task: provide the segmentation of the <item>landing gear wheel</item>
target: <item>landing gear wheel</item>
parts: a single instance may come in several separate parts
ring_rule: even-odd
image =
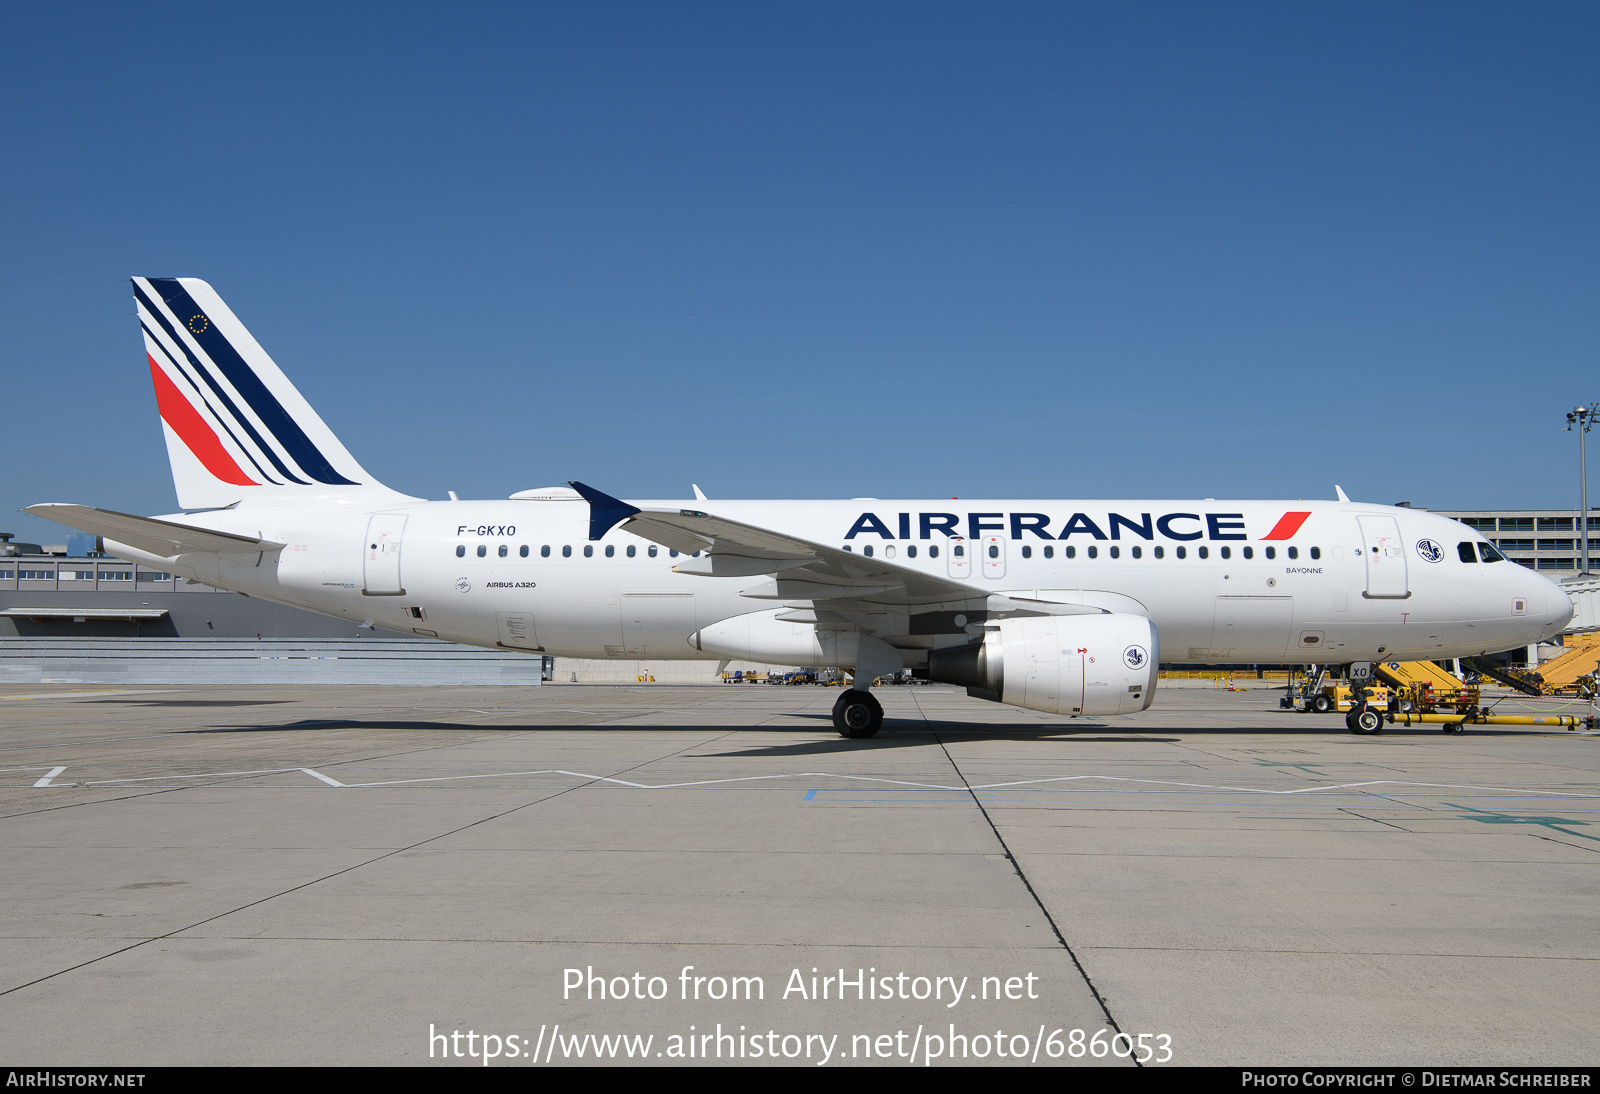
[[[1332,702],[1326,694],[1318,694],[1311,699],[1310,704],[1310,711],[1317,713],[1327,713],[1332,707]]]
[[[870,693],[849,688],[842,693],[834,705],[832,713],[833,721],[841,736],[854,739],[870,738],[876,734],[882,725],[883,713],[881,705]]]
[[[1346,719],[1347,726],[1352,733],[1368,735],[1380,733],[1383,728],[1384,720],[1381,713],[1366,707],[1361,707],[1349,713]]]

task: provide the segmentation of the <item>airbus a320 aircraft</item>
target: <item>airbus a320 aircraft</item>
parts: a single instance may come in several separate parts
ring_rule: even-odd
[[[966,686],[971,696],[1060,715],[1105,716],[1145,710],[1155,697],[1158,662],[1327,664],[1362,667],[1377,659],[1436,659],[1504,651],[1555,635],[1571,619],[1572,602],[1556,583],[1504,559],[1490,543],[1458,522],[1425,512],[1348,502],[1186,501],[716,501],[622,501],[582,484],[523,491],[504,500],[432,502],[393,491],[367,474],[208,284],[196,279],[132,279],[179,506],[187,512],[152,519],[75,504],[37,504],[26,511],[103,537],[107,552],[227,590],[408,634],[568,657],[733,660],[852,669],[853,683],[834,704],[834,724],[847,738],[875,735],[884,715],[869,689],[874,678],[907,668],[930,680]],[[1377,733],[1383,718],[1363,705],[1350,713],[1351,730]]]

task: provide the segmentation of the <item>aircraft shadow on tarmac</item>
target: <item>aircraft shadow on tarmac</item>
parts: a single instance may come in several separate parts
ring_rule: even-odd
[[[91,705],[115,704],[154,707],[171,707],[180,708],[203,707],[241,707],[261,705],[275,705],[293,701],[291,700],[212,700],[190,699],[104,699],[92,701]]]
[[[880,734],[868,739],[833,738],[761,746],[701,755],[792,755],[823,754],[926,745],[935,733],[941,737],[1001,741],[1055,741],[1065,745],[1085,743],[1180,743],[1200,737],[1226,735],[1276,739],[1343,738],[1350,736],[1341,720],[1280,726],[1196,725],[1142,726],[1136,729],[1095,722],[1030,726],[959,721],[931,721],[885,718]],[[735,732],[778,735],[816,732],[815,726],[790,724],[739,726],[695,724],[641,724],[633,722],[467,723],[440,721],[384,719],[306,719],[288,722],[209,726],[179,731],[186,734],[261,733],[332,730],[517,732],[530,734],[555,731]],[[1568,736],[1570,732],[1472,726],[1462,736]],[[1367,740],[1445,736],[1435,727],[1394,725]],[[788,717],[830,722],[828,714],[793,714]],[[203,700],[192,705],[244,705]]]

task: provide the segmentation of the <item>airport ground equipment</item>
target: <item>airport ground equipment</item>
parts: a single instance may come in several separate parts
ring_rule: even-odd
[[[1431,661],[1387,661],[1376,664],[1376,673],[1393,686],[1397,693],[1397,701],[1388,708],[1397,713],[1436,714],[1442,711],[1458,716],[1476,709],[1480,704],[1481,691],[1477,686],[1468,684]]]
[[[1499,665],[1480,657],[1461,658],[1462,665],[1482,675],[1486,676],[1527,695],[1538,697],[1545,694],[1543,679],[1539,673],[1517,669],[1504,665]]]
[[[1589,698],[1595,694],[1595,676],[1600,667],[1600,634],[1574,635],[1571,649],[1534,671],[1497,665],[1482,658],[1462,658],[1462,664],[1529,696],[1542,697],[1562,695]]]
[[[1582,634],[1565,636],[1565,649],[1561,655],[1540,666],[1538,674],[1543,679],[1544,693],[1576,694],[1579,698],[1590,698],[1594,693],[1594,677],[1600,665],[1600,631]]]
[[[1338,677],[1336,668],[1329,666],[1312,666],[1297,679],[1292,680],[1280,702],[1281,709],[1297,709],[1307,713],[1349,712],[1362,703],[1386,709],[1391,699],[1391,691],[1387,686],[1367,684]]]
[[[1461,732],[1466,725],[1513,725],[1576,729],[1582,727],[1593,729],[1600,721],[1596,716],[1560,715],[1505,715],[1495,714],[1480,707],[1475,707],[1463,714],[1409,712],[1391,713],[1388,717],[1390,724],[1410,725],[1417,724],[1439,724],[1444,732]]]
[[[1375,665],[1376,673],[1395,687],[1395,697],[1389,704],[1385,717],[1389,724],[1412,725],[1438,724],[1444,732],[1460,732],[1469,725],[1537,726],[1572,729],[1583,727],[1594,728],[1600,721],[1593,707],[1589,715],[1545,714],[1541,715],[1501,714],[1482,704],[1480,687],[1465,683],[1430,661],[1402,662],[1388,661]],[[1514,677],[1529,682],[1527,674],[1516,673]],[[1556,690],[1545,682],[1545,696]]]
[[[1467,684],[1431,662],[1389,662],[1376,663],[1373,674],[1385,685],[1363,685],[1358,681],[1339,680],[1330,666],[1314,666],[1290,686],[1280,705],[1286,709],[1298,708],[1307,712],[1346,712],[1346,725],[1353,733],[1376,734],[1387,724],[1415,725],[1436,724],[1445,732],[1462,732],[1467,725],[1540,726],[1571,729],[1600,727],[1600,709],[1592,705],[1589,715],[1538,715],[1500,714],[1482,705],[1481,688]]]
[[[1324,693],[1323,686],[1330,673],[1329,665],[1311,665],[1291,679],[1285,690],[1285,694],[1280,700],[1280,709],[1299,709],[1304,712],[1327,713],[1333,709],[1333,700]]]

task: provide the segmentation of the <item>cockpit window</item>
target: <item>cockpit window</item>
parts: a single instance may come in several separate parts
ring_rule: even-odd
[[[1483,562],[1488,563],[1504,561],[1505,557],[1493,546],[1487,542],[1479,542],[1478,546]]]
[[[1473,550],[1473,543],[1469,541],[1463,541],[1458,543],[1458,556],[1463,563],[1476,564],[1477,560]]]

